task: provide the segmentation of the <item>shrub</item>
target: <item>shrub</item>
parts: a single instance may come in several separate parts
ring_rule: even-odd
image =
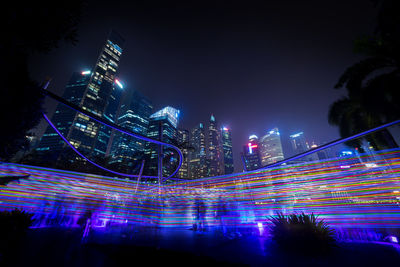
[[[33,215],[21,210],[15,209],[11,211],[0,211],[0,251],[4,251],[6,249],[12,249],[13,246],[18,245],[25,236],[28,229],[32,224],[33,221],[32,218]]]
[[[316,216],[312,213],[310,216],[303,213],[299,214],[291,214],[286,216],[279,212],[275,217],[271,216],[270,220],[272,223],[271,230],[272,240],[274,240],[277,246],[284,251],[297,252],[305,254],[321,254],[329,252],[334,247],[336,243],[334,230],[329,227],[322,219],[318,220]]]

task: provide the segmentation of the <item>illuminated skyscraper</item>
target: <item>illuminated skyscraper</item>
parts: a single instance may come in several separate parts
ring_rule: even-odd
[[[294,154],[299,154],[309,150],[309,147],[304,136],[304,132],[300,132],[295,134],[290,135],[290,140]]]
[[[222,127],[221,130],[223,156],[224,168],[224,174],[231,174],[234,172],[233,153],[232,149],[232,145],[231,130],[226,127]]]
[[[189,168],[188,170],[189,162],[189,150],[188,148],[190,144],[190,140],[189,131],[184,129],[179,129],[178,132],[178,143],[181,148],[182,154],[183,154],[183,158],[181,167],[178,172],[179,179],[180,178],[186,179],[189,178]]]
[[[207,171],[206,145],[205,135],[205,131],[203,123],[199,123],[199,125],[192,129],[190,137],[190,143],[194,150],[194,151],[189,152],[189,177],[192,179],[196,179],[206,177],[208,172]]]
[[[177,128],[179,120],[180,111],[172,107],[168,106],[158,111],[150,116],[149,128],[147,136],[153,139],[159,140],[168,143],[176,145],[178,136]],[[166,177],[170,175],[176,167],[177,165],[179,155],[176,154],[175,150],[163,146],[161,153],[163,157],[163,177]],[[148,163],[146,169],[148,173],[146,174],[157,175],[158,158],[159,150],[161,146],[147,142],[145,152]]]
[[[260,151],[261,165],[264,166],[271,164],[284,159],[283,151],[281,141],[280,134],[278,128],[274,128],[261,138],[260,143]]]
[[[255,135],[251,135],[247,144],[243,147],[243,151],[241,154],[244,166],[244,171],[249,171],[257,169],[261,167],[261,163],[259,150],[259,146],[258,137]]]
[[[83,71],[81,72],[74,72],[64,90],[62,97],[68,101],[79,106],[91,76],[91,71]],[[42,154],[49,158],[49,163],[57,160],[65,144],[64,142],[53,129],[52,127],[48,126],[40,141],[38,146],[35,150]],[[51,119],[53,123],[61,133],[66,137],[71,127],[77,112],[63,104],[59,103]]]
[[[223,158],[222,146],[221,139],[221,133],[218,126],[214,116],[211,115],[208,129],[207,148],[208,170],[208,177],[221,175],[224,173]]]
[[[153,107],[151,102],[137,90],[129,90],[123,101],[119,118],[118,119],[118,124],[122,127],[140,135],[147,136],[147,131],[149,127],[149,122]],[[111,151],[112,160],[111,163],[117,162],[128,170],[125,171],[138,173],[139,168],[144,155],[145,143],[143,140],[129,136],[118,131],[115,131]]]
[[[120,35],[112,31],[108,37],[105,45],[102,50],[94,68],[91,74],[90,80],[86,88],[82,99],[80,105],[83,109],[102,117],[112,122],[116,121],[123,85],[116,77],[124,40]],[[86,155],[90,157],[96,156],[103,157],[106,155],[111,133],[111,129],[101,125],[85,115],[78,113],[75,118],[67,137],[71,144]]]

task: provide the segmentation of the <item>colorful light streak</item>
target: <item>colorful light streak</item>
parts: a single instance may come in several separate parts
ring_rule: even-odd
[[[223,215],[225,224],[230,227],[259,229],[260,225],[268,225],[268,217],[280,211],[286,214],[296,212],[315,213],[336,229],[384,229],[388,231],[400,228],[400,161],[400,149],[379,152],[372,155],[361,155],[362,162],[356,157],[332,159],[304,164],[297,164],[277,167],[266,170],[235,174],[169,184],[163,186],[109,177],[7,163],[0,164],[0,175],[30,175],[29,179],[11,182],[6,186],[0,186],[0,210],[19,208],[35,213],[36,227],[53,226],[75,227],[82,226],[82,218],[90,219],[94,228],[103,228],[110,224],[134,224],[147,226],[174,227],[191,227],[196,216],[196,200],[202,200],[206,208],[205,221],[208,227],[220,227],[221,202],[225,204],[227,210]],[[345,169],[339,168],[346,165],[351,167]]]

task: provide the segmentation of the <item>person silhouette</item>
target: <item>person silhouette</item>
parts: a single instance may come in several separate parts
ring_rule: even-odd
[[[206,229],[206,224],[205,219],[206,209],[207,209],[205,204],[201,197],[197,195],[195,199],[195,222],[193,225],[193,230],[205,231]]]
[[[225,200],[220,196],[218,197],[218,201],[216,215],[219,220],[220,226],[221,231],[224,236],[227,234],[227,230],[226,228],[227,226],[225,220],[226,222],[226,216],[228,211],[227,208],[227,204]]]

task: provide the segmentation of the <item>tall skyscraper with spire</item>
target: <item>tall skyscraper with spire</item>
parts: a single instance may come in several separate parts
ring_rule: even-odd
[[[207,148],[208,170],[208,176],[216,176],[224,174],[223,158],[221,138],[221,134],[216,120],[214,116],[215,115],[211,115],[209,123],[208,131]]]

